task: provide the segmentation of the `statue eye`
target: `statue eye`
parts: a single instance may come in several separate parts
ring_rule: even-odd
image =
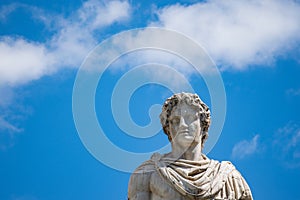
[[[190,121],[188,122],[193,122],[197,120],[198,120],[198,116],[196,115],[190,115],[188,119]]]
[[[173,124],[179,124],[179,120],[180,121],[178,117],[176,117],[172,119],[171,122]]]

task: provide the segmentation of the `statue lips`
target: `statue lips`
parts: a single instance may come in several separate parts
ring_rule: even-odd
[[[179,130],[177,135],[179,136],[180,135],[184,136],[186,138],[192,138],[190,137],[194,138],[194,136],[190,134],[189,130],[187,129],[182,129],[184,130]]]
[[[189,135],[189,131],[186,129],[178,131],[178,134],[182,134]]]

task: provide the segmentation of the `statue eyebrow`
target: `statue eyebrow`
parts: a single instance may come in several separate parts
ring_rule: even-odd
[[[171,119],[178,118],[182,116],[180,115],[173,115],[173,114],[168,118]]]

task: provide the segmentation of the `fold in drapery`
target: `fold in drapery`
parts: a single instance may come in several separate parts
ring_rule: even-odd
[[[156,170],[160,175],[164,179],[181,194],[195,200],[210,199],[240,200],[252,200],[251,190],[244,179],[231,163],[227,161],[220,162],[208,159],[205,155],[202,155],[203,159],[199,161],[195,161],[180,159],[176,160],[168,157],[164,157],[158,154],[154,154],[151,159],[155,166]]]

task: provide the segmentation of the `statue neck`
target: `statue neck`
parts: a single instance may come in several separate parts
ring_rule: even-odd
[[[201,143],[193,143],[188,147],[181,146],[177,144],[173,144],[172,142],[172,149],[171,156],[174,158],[190,160],[196,161],[204,159],[202,157],[202,147]]]

